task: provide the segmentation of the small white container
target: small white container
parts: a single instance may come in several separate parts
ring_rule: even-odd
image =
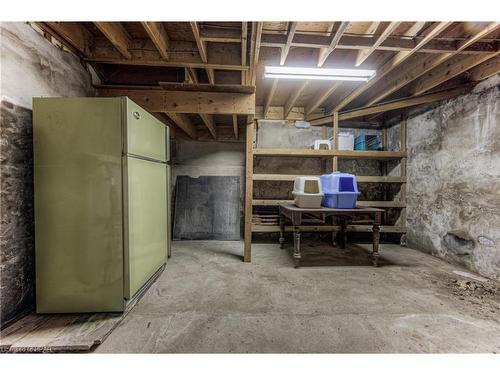
[[[294,183],[294,192],[305,194],[303,193],[310,194],[322,194],[322,190],[321,181],[320,177],[312,176],[303,176],[299,177],[296,177]]]
[[[324,139],[320,139],[322,140],[315,140],[314,143],[313,149],[316,150],[331,150],[332,148],[332,144],[330,140]]]
[[[295,201],[295,205],[302,208],[320,208],[323,195],[320,178],[312,176],[304,176],[302,177],[297,177],[294,182],[294,190],[292,193],[294,197]]]
[[[354,137],[353,133],[344,131],[338,133],[338,150],[354,150]]]
[[[323,194],[303,194],[295,192],[293,192],[294,198],[294,202],[297,207],[304,208],[320,208],[323,196]]]

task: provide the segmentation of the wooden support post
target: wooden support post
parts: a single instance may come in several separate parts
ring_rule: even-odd
[[[246,127],[246,170],[245,193],[245,219],[244,242],[244,262],[251,262],[251,252],[252,230],[252,210],[253,188],[253,153],[254,143],[255,125],[252,118],[252,122],[248,123]]]
[[[403,203],[406,203],[406,189],[407,167],[406,163],[407,161],[407,157],[400,159],[400,175],[403,179],[403,183],[401,184],[399,200]],[[400,151],[407,153],[407,115],[403,114],[401,118],[400,127]],[[401,209],[400,218],[400,226],[406,227],[406,206]],[[400,241],[402,245],[406,245],[406,236],[407,235],[403,234]]]
[[[381,132],[381,136],[382,146],[384,151],[388,151],[388,150],[387,127],[386,129],[385,125]],[[384,202],[389,200],[389,184],[382,184],[382,188],[383,198]],[[386,160],[382,160],[380,161],[381,165],[381,175],[386,176],[388,175],[388,161]],[[388,214],[387,210],[385,210],[383,216],[384,223],[388,223]]]
[[[322,173],[324,174],[328,172],[328,160],[320,159],[320,161],[321,165],[320,165]],[[322,126],[321,129],[321,137],[322,139],[326,139],[328,138],[327,134],[327,130],[325,126]]]
[[[338,120],[339,122],[338,112],[334,112],[333,115],[333,148],[334,150],[338,150],[338,137],[339,125]],[[332,171],[337,171],[338,169],[338,158],[339,157],[335,156],[333,158]]]

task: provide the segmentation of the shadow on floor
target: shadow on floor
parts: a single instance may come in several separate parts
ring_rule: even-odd
[[[370,256],[370,252],[362,247],[355,244],[348,244],[346,249],[342,249],[338,247],[334,247],[322,242],[306,242],[301,244],[301,257],[300,267],[338,266],[366,266],[373,267]],[[385,258],[384,259],[383,251],[380,251],[379,266],[386,266],[395,265]],[[282,251],[287,251],[292,260],[293,254],[293,246],[285,245],[285,249]]]

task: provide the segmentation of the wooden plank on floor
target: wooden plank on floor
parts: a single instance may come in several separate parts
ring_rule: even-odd
[[[3,353],[7,351],[21,353],[56,352],[78,352],[90,350],[93,346],[101,344],[133,308],[144,294],[164,270],[163,266],[126,306],[124,313],[97,313],[75,314],[30,314],[0,332],[0,349]]]
[[[118,313],[98,313],[94,314],[87,314],[79,316],[77,320],[71,324],[56,338],[47,344],[51,351],[88,351],[95,345],[102,343],[106,337],[110,334],[123,318],[122,314]]]
[[[57,338],[64,330],[68,326],[76,322],[80,314],[51,314],[42,324],[14,343],[8,350],[12,352],[22,352],[26,353],[33,352],[50,352],[49,343]]]
[[[23,338],[33,330],[42,324],[46,321],[47,317],[46,315],[37,315],[32,313],[24,317],[6,328],[0,332],[0,350],[5,351],[9,349],[13,344]]]

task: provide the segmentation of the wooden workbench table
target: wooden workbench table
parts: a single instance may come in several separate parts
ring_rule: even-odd
[[[293,256],[295,264],[295,268],[299,267],[301,256],[300,242],[301,226],[304,220],[304,215],[326,224],[329,218],[333,224],[334,219],[340,226],[341,239],[342,249],[346,244],[346,229],[347,225],[353,218],[362,216],[371,218],[373,229],[373,247],[371,257],[374,266],[378,266],[380,234],[381,215],[385,210],[373,208],[336,209],[323,207],[319,208],[300,208],[293,204],[280,204],[279,208],[280,218],[280,247],[283,248],[284,244],[285,222],[287,218],[291,221],[294,228],[294,249]],[[334,233],[332,233],[332,240],[335,245]]]

